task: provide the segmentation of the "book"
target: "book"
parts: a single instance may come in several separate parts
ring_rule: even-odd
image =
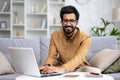
[[[46,25],[46,19],[41,20],[41,24],[40,22],[41,26],[40,25],[41,29],[45,29]]]
[[[6,6],[4,10],[4,12],[10,12],[10,1],[8,1]]]
[[[5,2],[4,3],[4,4],[1,10],[1,12],[5,12],[4,11],[8,3],[7,1]]]
[[[44,4],[41,10],[41,13],[45,13],[45,12],[47,8],[47,4]]]

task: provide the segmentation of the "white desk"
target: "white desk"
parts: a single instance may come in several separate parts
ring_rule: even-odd
[[[61,75],[57,76],[45,77],[40,78],[36,77],[29,76],[23,75],[16,78],[16,80],[114,80],[114,78],[110,76],[106,75],[103,75],[103,77],[85,77],[85,73],[77,72],[70,72],[72,73],[68,73]],[[68,77],[64,77],[65,75],[69,75],[67,74],[73,74],[77,75],[76,74],[80,76],[73,78]]]

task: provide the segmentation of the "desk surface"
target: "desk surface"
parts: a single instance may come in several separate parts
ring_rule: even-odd
[[[114,78],[110,76],[106,75],[104,75],[101,77],[86,77],[84,72],[69,72],[71,73],[66,73],[62,75],[57,76],[45,77],[40,78],[36,77],[29,76],[23,75],[20,76],[15,79],[18,80],[114,80]],[[69,76],[69,75],[75,75],[70,77]],[[77,77],[75,76],[78,75]],[[66,76],[68,77],[65,77]]]

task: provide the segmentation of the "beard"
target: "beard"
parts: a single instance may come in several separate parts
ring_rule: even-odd
[[[69,34],[73,33],[76,27],[72,26],[63,26],[63,30],[65,34],[69,35]]]

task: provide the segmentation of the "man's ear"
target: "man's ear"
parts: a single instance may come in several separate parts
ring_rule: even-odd
[[[80,24],[79,23],[79,21],[77,21],[76,25]]]

